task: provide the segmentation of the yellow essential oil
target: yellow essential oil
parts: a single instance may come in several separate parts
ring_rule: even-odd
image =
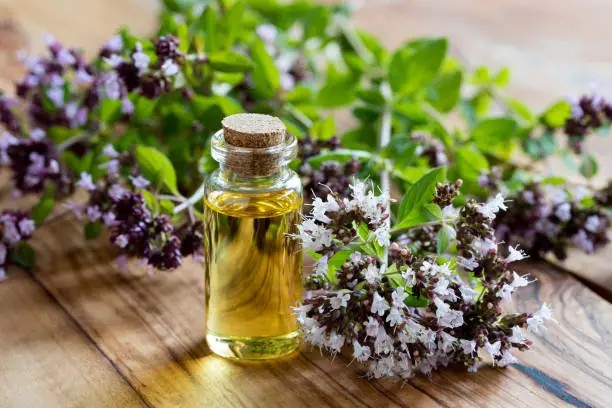
[[[204,216],[205,273],[206,339],[211,351],[223,357],[241,360],[263,360],[281,357],[297,350],[300,340],[292,308],[300,303],[302,291],[302,256],[300,246],[292,235],[296,235],[302,199],[299,177],[285,166],[292,155],[293,145],[287,147],[289,153],[262,155],[268,147],[254,148],[256,154],[248,155],[242,145],[239,150],[243,156],[235,157],[237,150],[218,134],[213,139],[213,155],[221,164],[220,169],[212,174],[206,186]],[[251,119],[262,115],[245,115]],[[223,123],[227,134],[226,118]]]
[[[265,359],[274,358],[290,353],[296,349],[299,343],[297,327],[290,308],[297,305],[301,298],[301,252],[294,239],[286,235],[296,233],[296,226],[299,222],[300,197],[292,190],[251,196],[231,193],[221,193],[207,197],[205,218],[208,227],[205,234],[207,263],[206,278],[207,341],[213,352],[228,357],[243,359]]]

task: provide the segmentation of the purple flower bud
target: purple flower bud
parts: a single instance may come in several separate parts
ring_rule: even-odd
[[[130,176],[130,178],[135,188],[142,189],[148,188],[147,187],[151,184],[148,180],[143,177],[139,175],[140,176],[134,177]]]
[[[165,61],[161,67],[162,72],[167,76],[172,76],[177,74],[179,70],[179,68],[177,64],[173,61],[169,59]]]
[[[102,215],[100,211],[100,209],[97,205],[95,206],[91,206],[87,207],[86,211],[87,217],[91,222],[94,222],[100,219]]]
[[[49,88],[46,92],[47,97],[53,102],[56,107],[60,107],[63,105],[64,101],[64,90],[65,89],[61,88],[51,87],[53,88]]]
[[[122,187],[118,184],[113,184],[115,185],[112,185],[108,192],[108,194],[113,200],[118,201],[122,198],[125,193],[127,193],[127,190]]]
[[[119,33],[110,38],[105,47],[114,52],[118,52],[122,51],[123,47],[123,42],[122,37]]]
[[[265,42],[271,43],[275,41],[277,34],[277,27],[271,24],[260,24],[256,29],[256,34]]]
[[[43,129],[39,128],[35,128],[30,131],[30,138],[33,140],[41,142],[46,136],[46,132]]]
[[[121,85],[117,73],[113,72],[105,77],[103,81],[104,85],[104,91],[107,97],[108,98],[114,100],[121,98]]]
[[[63,66],[70,66],[76,63],[76,59],[75,58],[69,50],[65,48],[61,48],[57,54],[56,59],[59,64]]]
[[[139,70],[141,74],[145,72],[148,68],[150,61],[150,59],[147,54],[142,51],[142,44],[139,42],[137,42],[136,47],[136,52],[132,53],[132,57],[134,64]]]
[[[79,181],[76,184],[77,186],[86,190],[91,191],[95,190],[96,188],[93,182],[91,174],[85,172],[81,172]]]
[[[126,97],[125,96],[122,100],[122,113],[126,115],[131,115],[134,111],[134,106],[132,102]]]
[[[93,76],[92,76],[84,69],[80,69],[76,71],[75,77],[77,84],[88,85],[92,83],[93,81]]]
[[[114,69],[124,62],[124,60],[122,56],[116,54],[112,54],[111,56],[107,58],[103,58],[104,62],[105,62]]]
[[[12,220],[4,220],[4,228],[3,230],[4,238],[10,245],[14,245],[18,243],[22,238],[15,224]]]
[[[127,236],[123,235],[120,235],[115,238],[114,243],[121,248],[125,248],[128,245],[129,241]]]

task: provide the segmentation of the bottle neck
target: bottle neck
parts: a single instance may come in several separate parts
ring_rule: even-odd
[[[267,175],[261,176],[243,175],[230,170],[224,164],[220,164],[219,175],[227,182],[235,185],[244,186],[265,186],[274,184],[279,181],[286,172],[289,166],[285,165],[279,166],[273,170],[273,172]]]

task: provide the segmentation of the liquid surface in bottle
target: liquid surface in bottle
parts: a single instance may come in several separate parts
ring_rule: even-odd
[[[297,241],[286,234],[297,234],[301,198],[293,189],[269,193],[253,194],[212,191],[205,199],[205,234],[207,341],[214,352],[229,358],[244,359],[262,359],[275,358],[294,351],[300,343],[292,307],[297,305],[301,299],[302,253]]]

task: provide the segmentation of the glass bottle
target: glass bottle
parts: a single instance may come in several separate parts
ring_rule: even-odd
[[[292,309],[302,300],[302,250],[291,235],[296,234],[302,200],[302,186],[298,175],[287,166],[296,155],[297,142],[278,118],[256,114],[239,114],[226,117],[222,123],[224,127],[211,138],[212,157],[219,162],[219,169],[212,174],[205,185],[205,231],[204,235],[205,255],[205,289],[207,342],[211,351],[224,357],[240,360],[263,360],[281,357],[297,349],[300,341]]]

